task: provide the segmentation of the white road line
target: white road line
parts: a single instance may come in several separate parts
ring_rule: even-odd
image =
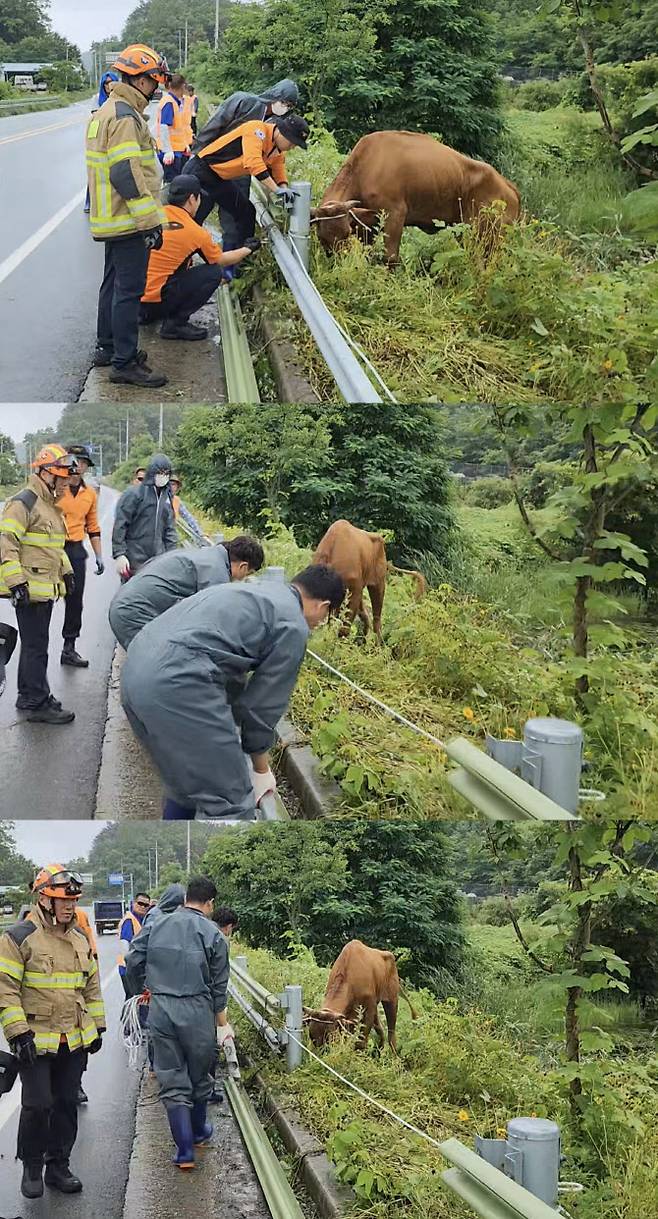
[[[36,129],[31,129],[5,137],[0,138],[0,147],[9,143],[58,130],[76,125],[86,116],[77,116],[75,119],[48,125],[44,127]]]
[[[78,207],[84,202],[87,188],[83,188],[16,250],[0,264],[0,284],[46,239],[50,236],[65,219]]]
[[[20,1081],[17,1082],[11,1092],[0,1097],[0,1131],[9,1122],[20,1105],[21,1101],[21,1092]],[[101,982],[101,988],[103,996],[105,997],[109,988],[118,981],[119,977],[118,970],[113,965],[111,971],[106,980]]]

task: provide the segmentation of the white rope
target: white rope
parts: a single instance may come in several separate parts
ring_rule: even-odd
[[[445,750],[447,745],[439,738],[420,727],[361,687],[356,683],[317,654],[308,648],[306,653],[330,672],[356,691],[365,699],[414,732]]]
[[[141,1004],[141,996],[134,996],[125,1002],[121,1011],[118,1036],[127,1052],[129,1069],[137,1069],[141,1064],[143,1048],[146,1044],[146,1030],[141,1026],[139,1016],[139,1008]]]
[[[369,1095],[357,1085],[342,1075],[324,1061],[302,1042],[288,1029],[288,1037],[301,1047],[308,1055],[316,1061],[326,1070],[376,1108],[405,1128],[428,1142],[441,1151],[442,1144],[427,1133],[406,1120]]]

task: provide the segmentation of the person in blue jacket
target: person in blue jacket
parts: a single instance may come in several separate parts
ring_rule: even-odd
[[[126,979],[126,956],[132,941],[139,933],[145,918],[150,908],[150,896],[142,892],[138,892],[130,904],[130,909],[124,916],[119,928],[120,951],[117,962],[126,998],[130,997]]]
[[[113,70],[108,70],[101,76],[99,88],[97,105],[92,113],[103,105],[107,100],[112,87],[119,79],[118,73]],[[89,214],[90,208],[90,200],[89,189],[87,186],[87,190],[84,207],[84,212]]]

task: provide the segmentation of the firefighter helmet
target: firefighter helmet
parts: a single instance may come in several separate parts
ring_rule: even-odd
[[[76,465],[75,457],[67,452],[65,448],[58,444],[51,444],[45,446],[40,450],[32,464],[32,468],[38,470],[44,468],[59,476],[67,476],[72,472]]]
[[[48,865],[40,870],[35,879],[31,891],[38,896],[45,896],[53,898],[79,898],[82,892],[82,879],[79,873],[71,871],[60,864]]]
[[[117,59],[111,66],[121,74],[131,76],[149,75],[162,84],[167,84],[171,80],[171,76],[166,59],[146,44],[132,44],[123,50]]]

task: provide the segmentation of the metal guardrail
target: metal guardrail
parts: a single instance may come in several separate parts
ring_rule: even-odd
[[[265,194],[262,188],[252,181],[252,200],[256,208],[259,223],[267,233],[273,255],[305,321],[310,330],[343,398],[349,403],[380,403],[384,400],[376,390],[341,331],[337,323],[304,270],[290,240],[282,231],[267,207]]]
[[[454,1166],[441,1174],[442,1182],[484,1219],[556,1219],[556,1211],[480,1157],[476,1152],[466,1147],[458,1139],[450,1139],[441,1144],[441,1153]]]
[[[233,403],[260,403],[260,397],[239,299],[236,292],[226,284],[217,291],[217,303],[222,339],[222,347],[228,402]]]
[[[304,1214],[253,1106],[245,1090],[231,1078],[226,1083],[226,1093],[243,1138],[273,1219],[304,1219]]]
[[[490,820],[574,821],[579,819],[559,805],[464,738],[455,738],[447,743],[445,747],[448,757],[458,764],[457,768],[448,772],[447,778],[452,787]]]
[[[57,104],[62,102],[62,98],[59,96],[50,95],[46,97],[42,96],[38,96],[27,98],[22,98],[14,100],[8,100],[0,102],[0,109],[18,106],[23,106],[39,104]]]
[[[279,1054],[285,1050],[288,1070],[293,1070],[301,1064],[303,1050],[299,1042],[302,1036],[303,1014],[302,987],[297,985],[286,985],[284,992],[279,995],[272,994],[249,974],[246,955],[231,958],[231,978],[228,989],[231,996],[274,1053]],[[284,1028],[277,1028],[268,1020],[268,1016],[284,1015]],[[258,1011],[254,1004],[258,1005],[263,1011]],[[288,1036],[289,1030],[293,1037]]]

